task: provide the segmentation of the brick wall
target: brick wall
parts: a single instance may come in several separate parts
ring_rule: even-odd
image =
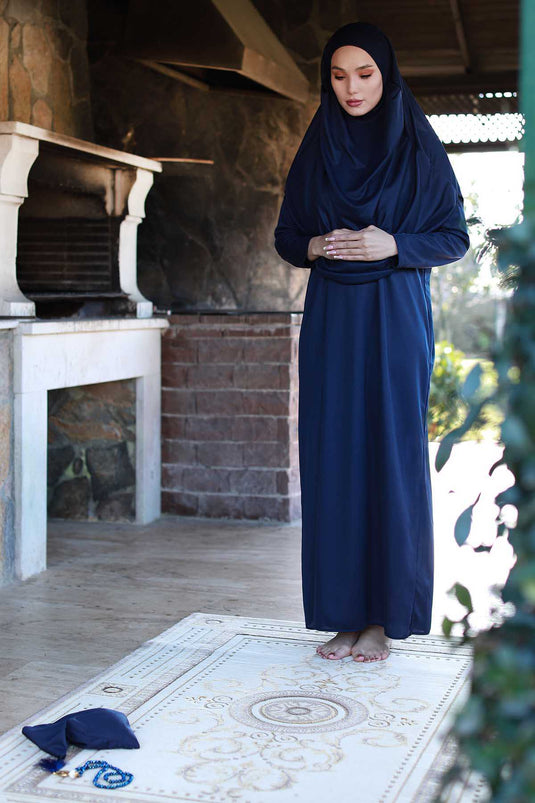
[[[164,512],[184,515],[292,521],[301,516],[298,460],[297,417],[298,388],[297,355],[301,313],[237,314],[193,314],[175,315],[170,318],[170,328],[163,333],[162,366],[162,508]]]

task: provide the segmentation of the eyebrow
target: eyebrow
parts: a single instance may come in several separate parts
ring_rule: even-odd
[[[373,67],[375,65],[369,64],[364,64],[366,65],[361,65],[355,69],[360,69]],[[344,68],[339,67],[335,65],[332,65],[331,68],[332,70],[336,69],[341,71],[346,72]]]

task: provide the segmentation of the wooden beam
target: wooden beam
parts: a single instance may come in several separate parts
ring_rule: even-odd
[[[153,159],[160,162],[169,163],[197,164],[214,164],[214,160],[208,159],[195,158],[181,157],[150,157]]]
[[[452,143],[442,143],[447,153],[481,152],[487,152],[520,151],[522,140],[498,142],[484,142]]]
[[[421,94],[439,94],[443,93],[450,94],[471,92],[476,93],[490,91],[518,91],[518,70],[495,73],[484,73],[478,72],[474,73],[446,76],[442,79],[438,77],[417,76],[409,77],[407,82],[412,90]]]
[[[456,65],[438,64],[427,64],[422,66],[412,65],[408,65],[400,66],[400,72],[404,77],[437,76],[444,75],[446,76],[461,75],[465,74],[465,67],[461,64]]]
[[[459,5],[459,0],[449,0],[450,6],[454,21],[459,46],[466,71],[470,71],[472,68],[472,62],[467,41],[465,28]]]
[[[169,77],[187,84],[203,91],[210,91],[210,86],[201,80],[194,78],[179,70],[170,68],[156,61],[138,58],[140,59],[133,59],[156,71]]]
[[[419,76],[449,74],[465,74],[465,66],[460,58],[458,49],[449,48],[435,49],[397,49],[396,55],[400,71],[403,76]]]

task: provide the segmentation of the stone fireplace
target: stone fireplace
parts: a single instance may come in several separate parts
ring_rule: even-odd
[[[159,319],[118,319],[75,320],[20,322],[13,331],[14,343],[14,423],[15,555],[16,577],[24,579],[46,568],[47,472],[47,439],[48,417],[47,394],[49,390],[133,378],[136,384],[136,522],[145,524],[160,516],[160,357],[161,329],[167,323]]]
[[[137,523],[147,523],[160,516],[160,372],[161,330],[169,325],[165,319],[153,317],[153,306],[137,288],[137,228],[144,215],[144,201],[161,163],[18,122],[0,123],[0,235],[3,247],[0,256],[0,310],[5,361],[5,380],[0,400],[5,419],[0,496],[2,502],[4,533],[2,557],[4,580],[29,578],[46,567],[48,391],[127,380],[135,383],[135,516]]]

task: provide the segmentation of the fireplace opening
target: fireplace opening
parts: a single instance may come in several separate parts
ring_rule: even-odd
[[[95,219],[79,217],[59,218],[31,217],[21,214],[19,224],[18,251],[18,280],[22,293],[35,302],[37,316],[43,318],[93,314],[105,315],[121,311],[125,298],[118,285],[117,248],[119,220],[110,217]]]
[[[135,521],[135,440],[136,436],[135,415],[135,379],[56,389],[48,391],[47,507],[49,518],[88,520]]]
[[[36,306],[36,315],[41,318],[105,316],[128,313],[129,299],[121,290],[119,276],[119,232],[125,209],[125,190],[134,184],[135,170],[112,168],[86,153],[81,160],[67,151],[47,150],[47,143],[40,143],[40,157],[34,163],[28,175],[28,197],[20,208],[17,237],[17,278],[20,289]]]

